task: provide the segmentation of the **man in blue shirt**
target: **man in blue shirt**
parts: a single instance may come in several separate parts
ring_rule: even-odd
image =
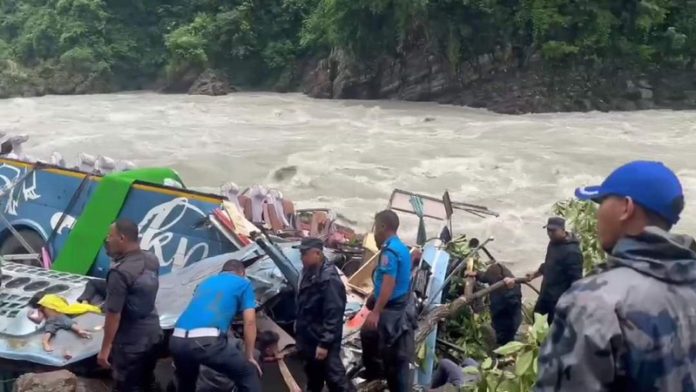
[[[374,295],[367,301],[370,312],[361,331],[362,356],[366,371],[365,376],[368,381],[384,377],[387,381],[389,390],[393,392],[404,392],[410,390],[409,373],[409,363],[413,356],[414,346],[415,315],[410,298],[410,282],[412,262],[408,248],[397,236],[399,224],[398,216],[392,210],[385,210],[375,215],[374,235],[376,243],[381,249],[377,266],[373,275]]]
[[[198,286],[187,308],[178,319],[170,343],[170,350],[175,364],[178,389],[182,391],[195,391],[201,364],[225,375],[233,381],[240,392],[256,392],[261,391],[260,377],[261,373],[260,367],[254,357],[254,349],[256,338],[256,327],[255,312],[256,302],[252,284],[245,277],[245,269],[241,261],[231,260],[224,264],[221,274],[207,278]],[[240,311],[243,315],[244,327],[244,354],[236,345],[228,344],[227,333],[233,320]]]

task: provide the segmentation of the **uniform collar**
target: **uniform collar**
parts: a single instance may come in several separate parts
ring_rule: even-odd
[[[398,238],[399,237],[395,234],[393,234],[384,241],[381,248],[383,249],[389,246],[390,244],[393,240]]]

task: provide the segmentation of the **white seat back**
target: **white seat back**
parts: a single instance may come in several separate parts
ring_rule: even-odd
[[[78,157],[78,164],[77,169],[81,171],[89,173],[93,173],[95,169],[96,157],[92,155],[85,153],[80,153]]]

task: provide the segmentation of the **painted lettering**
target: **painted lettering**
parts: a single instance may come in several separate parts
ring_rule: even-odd
[[[60,224],[60,227],[56,227],[63,214],[62,212],[56,212],[51,216],[50,221],[51,229],[56,231],[56,235],[61,235],[65,229],[69,230],[72,229],[76,221],[74,217],[66,214],[63,220]]]
[[[187,198],[180,197],[161,204],[151,209],[144,217],[139,224],[139,230],[141,234],[141,248],[153,252],[160,262],[160,266],[170,266],[180,268],[186,266],[196,255],[198,260],[207,257],[209,252],[208,244],[202,242],[192,246],[187,252],[188,244],[188,238],[182,237],[177,244],[176,251],[172,257],[165,259],[164,251],[172,240],[175,235],[169,230],[182,220],[188,211],[192,211],[202,217],[207,217],[204,212],[189,202]]]
[[[17,210],[22,201],[26,202],[38,199],[42,196],[37,193],[37,189],[36,172],[31,172],[33,173],[22,181],[21,187],[17,187],[10,189],[21,176],[23,174],[21,169],[4,163],[0,165],[0,180],[2,183],[2,191],[11,190],[4,210],[9,215],[17,216]]]

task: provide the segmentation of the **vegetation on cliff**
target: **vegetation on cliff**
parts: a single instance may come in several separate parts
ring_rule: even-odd
[[[593,67],[652,68],[667,65],[671,67],[693,67],[696,56],[696,3],[685,0],[568,1],[558,0],[231,0],[222,1],[198,0],[118,1],[106,0],[0,0],[0,90],[21,88],[15,95],[49,92],[68,93],[109,89],[140,88],[162,76],[176,77],[183,73],[211,67],[225,71],[234,83],[265,88],[279,82],[285,85],[298,78],[298,63],[309,58],[320,58],[335,49],[341,49],[357,60],[399,53],[415,43],[427,45],[444,55],[455,68],[478,56],[511,47],[522,67],[532,56],[540,57],[544,64],[555,66],[583,65]]]

